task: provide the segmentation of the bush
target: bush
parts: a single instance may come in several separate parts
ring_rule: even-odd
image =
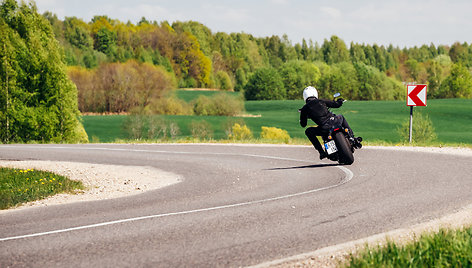
[[[244,120],[242,118],[228,117],[222,124],[222,129],[224,129],[226,135],[229,139],[233,132],[233,126],[236,124],[242,125],[246,125]]]
[[[265,126],[261,127],[262,131],[260,135],[261,138],[264,139],[268,140],[284,142],[284,143],[288,143],[290,139],[290,137],[287,131],[285,130],[274,127],[263,127]]]
[[[150,116],[149,119],[148,124],[147,137],[150,139],[156,139],[160,138],[167,139],[168,125],[166,121],[166,120],[158,116]]]
[[[191,132],[193,138],[205,140],[206,139],[211,139],[213,136],[213,131],[211,126],[208,122],[204,121],[193,121],[189,124],[189,128]]]
[[[237,123],[236,123],[232,126],[231,131],[231,132],[228,136],[229,139],[238,140],[245,140],[252,139],[253,137],[253,135],[250,129],[245,125],[241,125]]]
[[[194,101],[193,110],[196,115],[201,115],[203,116],[210,115],[215,112],[214,111],[213,103],[210,98],[203,95],[201,95]]]
[[[150,113],[154,114],[177,115],[192,115],[193,113],[191,105],[182,100],[175,97],[165,97],[152,101],[151,104],[147,108]]]
[[[137,114],[135,115],[131,115],[126,118],[123,123],[123,127],[128,136],[128,138],[137,140],[146,139],[167,139],[168,137],[173,138],[180,134],[180,129],[178,125],[174,122],[170,122],[161,117],[162,116],[150,115]]]
[[[434,141],[437,137],[431,120],[428,115],[423,115],[422,113],[416,112],[413,116],[412,142],[417,143],[425,143]],[[401,137],[402,141],[409,142],[409,120],[408,118],[397,130]]]
[[[127,117],[126,118],[123,123],[123,128],[127,134],[128,138],[139,140],[144,138],[144,129],[146,124],[144,115],[131,115]]]
[[[193,105],[194,109],[193,110],[196,115],[205,115],[228,116],[234,116],[240,114],[244,111],[244,103],[241,98],[235,97],[225,93],[220,93],[211,97],[207,97],[202,95],[195,100]]]
[[[241,114],[244,110],[244,102],[242,98],[234,97],[228,94],[223,93],[215,94],[212,98],[213,106],[216,112],[212,115],[225,116],[235,116]]]
[[[177,123],[173,122],[172,121],[169,125],[169,132],[170,136],[172,139],[177,138],[175,137],[181,134],[181,133],[180,129]]]

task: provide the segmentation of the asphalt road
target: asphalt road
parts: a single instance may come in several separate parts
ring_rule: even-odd
[[[316,250],[320,248],[419,223],[447,214],[472,202],[472,158],[438,154],[371,149],[366,148],[356,151],[354,164],[350,166],[337,166],[328,161],[319,161],[314,149],[309,147],[291,146],[180,145],[2,145],[0,149],[0,160],[47,160],[143,166],[151,166],[184,176],[183,182],[161,189],[130,197],[39,208],[0,214],[0,267],[233,267],[246,266]]]

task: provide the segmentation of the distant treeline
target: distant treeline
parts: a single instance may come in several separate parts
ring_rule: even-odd
[[[208,27],[193,21],[172,23],[149,21],[144,18],[136,25],[130,22],[125,23],[105,16],[96,16],[88,23],[79,18],[67,17],[62,22],[54,14],[46,13],[42,15],[52,24],[56,37],[64,48],[66,63],[70,66],[77,66],[88,69],[94,69],[105,63],[125,63],[130,60],[159,66],[160,72],[165,71],[169,82],[165,85],[183,88],[202,87],[226,89],[245,92],[246,99],[301,99],[301,89],[308,85],[315,85],[325,97],[336,91],[341,91],[347,98],[363,100],[397,99],[405,97],[405,88],[401,82],[427,83],[429,98],[472,98],[472,46],[467,43],[455,43],[451,45],[424,45],[420,47],[403,48],[388,46],[352,43],[348,47],[343,40],[336,36],[324,40],[323,44],[305,40],[293,45],[286,35],[258,38],[246,33],[213,33]]]

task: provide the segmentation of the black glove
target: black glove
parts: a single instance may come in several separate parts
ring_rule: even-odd
[[[345,100],[341,98],[337,99],[336,103],[337,102],[342,105]]]

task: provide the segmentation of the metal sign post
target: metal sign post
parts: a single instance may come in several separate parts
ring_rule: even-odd
[[[409,143],[413,142],[412,141],[413,119],[413,107],[416,106],[426,106],[427,86],[428,85],[407,85],[407,106],[410,106],[410,116],[409,137]]]
[[[413,107],[415,106],[410,106],[410,117],[409,132],[409,143],[413,142],[412,141],[412,134],[413,118]]]

